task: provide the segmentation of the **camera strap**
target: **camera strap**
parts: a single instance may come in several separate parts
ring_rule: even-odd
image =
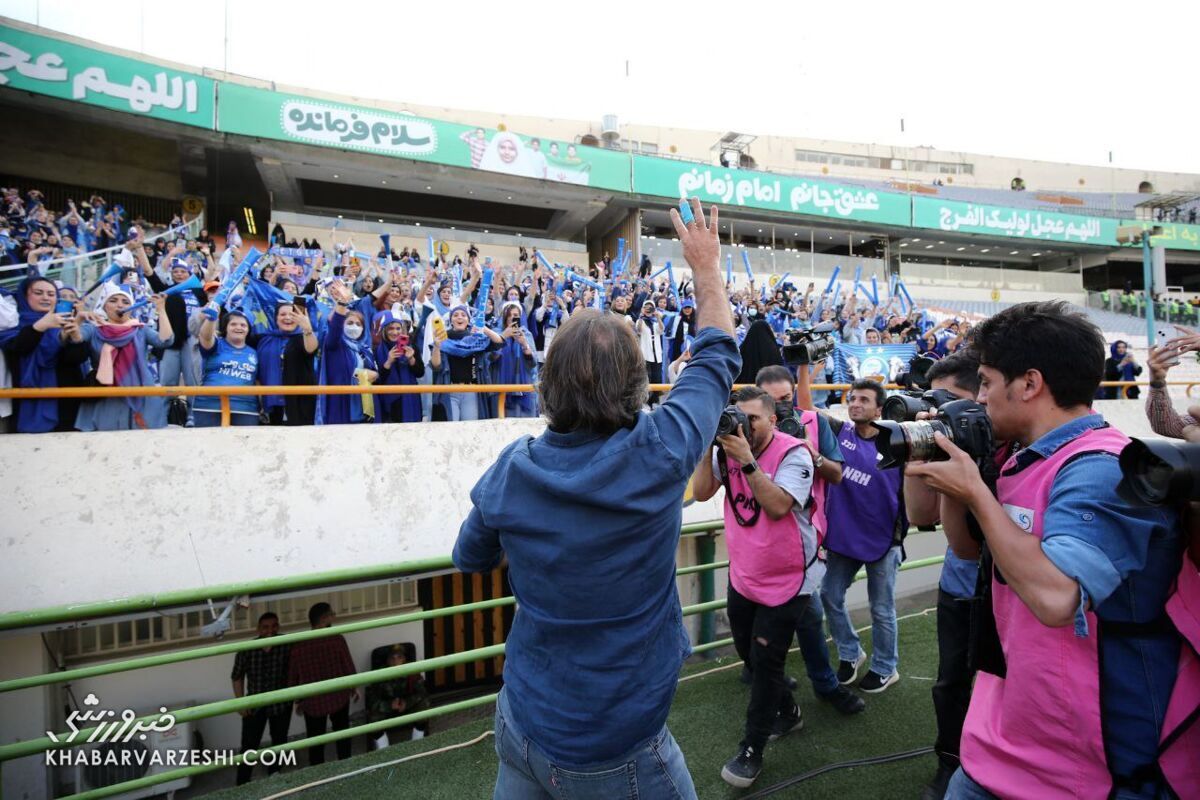
[[[729,480],[728,459],[723,449],[718,447],[716,457],[722,485],[725,491],[725,498],[737,523],[742,527],[751,527],[756,524],[761,513],[761,506],[755,501],[757,507],[748,521],[741,514],[737,505],[734,501],[734,497],[730,487]]]

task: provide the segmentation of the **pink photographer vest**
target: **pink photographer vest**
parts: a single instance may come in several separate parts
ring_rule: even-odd
[[[730,462],[728,474],[728,488],[724,507],[725,535],[730,564],[730,581],[738,593],[758,604],[772,607],[782,605],[796,596],[803,584],[806,564],[801,531],[792,512],[777,520],[771,520],[765,512],[760,513],[755,525],[742,527],[734,517],[731,504],[736,503],[743,518],[750,518],[760,507],[739,464]],[[773,478],[786,455],[797,447],[805,446],[802,441],[776,431],[767,447],[757,458],[758,467],[768,478]]]
[[[1065,797],[1108,798],[1113,781],[1106,765],[1101,719],[1098,635],[1102,625],[1092,611],[1086,612],[1090,636],[1076,637],[1073,626],[1051,627],[1042,624],[1008,585],[992,581],[993,611],[1007,666],[1006,678],[980,671],[977,676],[960,744],[963,767],[973,780],[1001,798]],[[1043,537],[1043,520],[1054,478],[1061,467],[1074,456],[1086,452],[1120,453],[1130,439],[1111,427],[1089,430],[1048,457],[998,481],[997,495],[1009,517],[1022,529],[1039,538]],[[1185,637],[1180,660],[1180,670],[1167,713],[1163,742],[1200,706],[1200,666],[1187,642],[1200,643],[1200,578],[1186,555],[1178,586],[1168,602],[1168,613]],[[1175,791],[1183,797],[1200,797],[1200,726],[1192,725],[1179,735],[1160,758],[1160,765]]]
[[[816,539],[818,547],[823,545],[827,530],[826,507],[826,481],[818,475],[814,468],[812,491],[812,502],[810,507],[811,521],[816,532]],[[815,461],[817,456],[820,452],[819,441],[819,423],[817,412],[811,410],[797,408],[798,417],[805,433],[805,438],[803,442],[808,448]]]

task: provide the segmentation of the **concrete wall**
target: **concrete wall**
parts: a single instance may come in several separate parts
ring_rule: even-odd
[[[283,428],[145,431],[5,437],[5,457],[0,462],[0,485],[37,488],[14,493],[0,522],[0,610],[14,611],[237,581],[253,580],[447,555],[451,551],[459,523],[470,510],[469,490],[502,447],[520,435],[541,432],[541,420],[499,420],[460,425],[317,426],[300,431]],[[712,501],[687,507],[686,520],[718,518],[720,508]]]
[[[176,141],[144,135],[128,130],[81,122],[64,123],[63,118],[28,109],[6,107],[4,115],[3,157],[5,171],[16,175],[71,185],[94,186],[101,190],[127,192],[161,198],[178,198],[182,193],[178,147]],[[75,197],[77,203],[88,199]]]

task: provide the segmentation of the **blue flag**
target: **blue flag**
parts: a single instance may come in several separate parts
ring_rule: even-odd
[[[294,300],[292,295],[274,287],[262,280],[253,279],[247,284],[245,293],[241,299],[241,308],[250,320],[254,333],[262,333],[275,328],[276,308],[281,304],[290,304]]]
[[[864,345],[838,344],[834,355],[835,383],[849,383],[859,379],[874,376],[883,376],[885,382],[894,382],[898,376],[907,370],[910,362],[917,354],[916,344]]]

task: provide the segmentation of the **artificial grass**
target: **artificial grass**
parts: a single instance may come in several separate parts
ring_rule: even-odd
[[[881,695],[863,695],[868,706],[862,714],[845,718],[813,696],[798,651],[789,655],[788,672],[801,682],[796,697],[805,719],[804,728],[768,745],[762,774],[750,790],[735,790],[719,778],[722,764],[733,755],[742,736],[748,689],[739,682],[740,664],[733,656],[685,666],[683,676],[700,675],[680,683],[668,724],[686,757],[700,799],[740,798],[824,765],[911,750],[933,744],[935,726],[930,692],[936,672],[937,653],[934,615],[931,611],[899,621],[901,680]],[[375,770],[289,795],[303,800],[368,799],[399,796],[435,800],[491,798],[497,767],[492,737],[469,747]],[[937,767],[933,754],[896,763],[843,769],[824,774],[770,795],[777,798],[836,797],[840,800],[914,798]],[[417,740],[341,761],[289,772],[204,796],[210,800],[245,800],[256,799],[342,773],[471,740],[492,727],[490,716]],[[862,635],[864,648],[870,651],[870,633]],[[726,664],[729,669],[703,674]]]

